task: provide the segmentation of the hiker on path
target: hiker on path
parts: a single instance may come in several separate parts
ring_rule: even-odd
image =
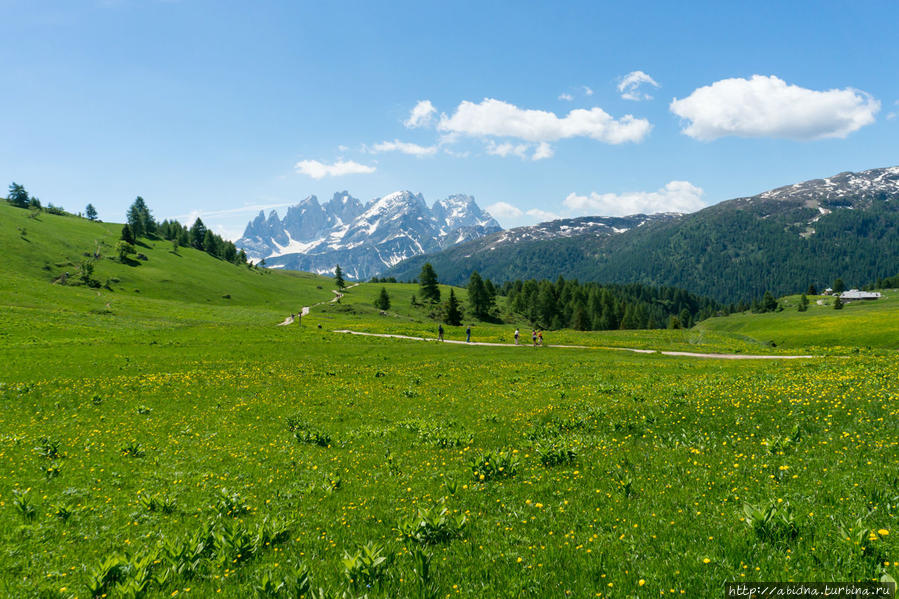
[[[536,348],[537,346],[537,333],[535,329],[532,329],[532,337],[533,347]]]
[[[515,345],[519,345],[519,330],[520,329],[516,328],[514,334]]]
[[[543,346],[543,334],[542,330],[538,332],[538,337],[539,345],[542,346]]]
[[[468,325],[467,329],[466,330],[466,343],[468,343],[470,342],[471,332],[471,325]]]
[[[438,341],[440,341],[440,342],[444,341],[444,330],[442,326],[442,324],[441,323],[438,327]]]

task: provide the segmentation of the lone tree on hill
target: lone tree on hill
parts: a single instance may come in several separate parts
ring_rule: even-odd
[[[93,205],[90,202],[85,209],[85,215],[88,220],[93,221],[97,220],[98,213]]]
[[[798,311],[803,312],[808,310],[809,301],[806,294],[802,294],[800,298],[798,307]]]
[[[128,224],[124,224],[122,228],[121,235],[120,239],[130,245],[135,243],[135,237],[131,228]]]
[[[454,326],[461,326],[463,315],[458,301],[452,288],[451,287],[450,293],[445,310],[445,320],[446,324]]]
[[[374,303],[375,307],[381,310],[385,311],[389,309],[391,305],[390,297],[385,287],[382,287],[379,294]]]
[[[422,267],[419,277],[420,293],[422,300],[437,304],[440,300],[440,291],[439,289],[437,275],[430,263],[426,262]]]
[[[18,208],[28,208],[30,201],[29,194],[22,185],[16,184],[14,181],[9,187],[8,201]]]
[[[338,264],[335,269],[335,284],[337,288],[343,290],[346,286],[346,284],[343,276],[343,272],[341,268]]]
[[[839,295],[836,295],[835,300],[833,305],[834,309],[839,310],[843,309],[844,305]]]

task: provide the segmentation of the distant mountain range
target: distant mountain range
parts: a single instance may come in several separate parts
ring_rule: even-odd
[[[474,269],[495,281],[563,276],[588,281],[676,286],[726,302],[756,299],[768,289],[776,294],[799,293],[812,283],[823,289],[837,277],[857,286],[899,273],[899,166],[840,174],[774,189],[751,197],[732,199],[691,214],[637,215],[623,218],[597,217],[566,219],[494,233],[429,255],[417,256],[386,270],[383,274],[405,280],[416,278],[424,261],[431,262],[443,283],[463,284]]]
[[[262,212],[248,224],[243,235],[235,244],[256,261],[265,259],[265,266],[330,274],[338,263],[350,279],[367,279],[408,258],[429,252],[433,252],[501,230],[501,226],[468,195],[454,195],[436,202],[429,208],[421,194],[405,191],[395,192],[364,204],[344,191],[335,193],[331,200],[322,205],[314,195],[289,208],[282,220],[274,210],[267,216]]]

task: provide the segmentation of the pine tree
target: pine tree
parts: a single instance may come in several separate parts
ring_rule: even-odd
[[[29,206],[29,195],[23,186],[13,182],[9,187],[8,201],[17,207],[26,208]]]
[[[338,263],[335,269],[335,284],[337,288],[341,290],[345,288],[346,284],[343,276],[343,272],[341,268]]]
[[[430,263],[426,262],[422,268],[419,276],[420,294],[423,300],[433,303],[438,303],[440,300],[440,293],[437,275]]]
[[[839,295],[836,295],[835,300],[833,305],[834,309],[839,310],[843,309],[844,304],[843,303]]]
[[[770,291],[766,291],[764,296],[762,300],[761,311],[764,312],[772,312],[777,310],[778,303],[771,293]]]
[[[803,312],[808,310],[809,301],[806,295],[802,294],[800,298],[798,307],[798,311]]]
[[[487,316],[489,312],[490,302],[490,297],[482,279],[476,271],[472,271],[467,288],[468,292],[468,301],[474,315],[479,318],[483,318]]]
[[[121,240],[129,244],[134,244],[135,238],[133,232],[131,228],[128,224],[124,224],[122,228],[121,235]]]
[[[85,215],[88,220],[93,221],[97,220],[98,215],[96,209],[90,202],[85,209]]]
[[[190,229],[190,245],[197,249],[202,250],[204,249],[203,243],[207,229],[201,219],[198,217]]]
[[[833,284],[832,290],[834,294],[839,294],[846,290],[845,285],[841,278],[837,278]]]
[[[451,287],[449,298],[446,305],[445,312],[445,320],[446,324],[454,326],[461,326],[463,315],[458,301],[454,293],[454,291]]]
[[[817,290],[815,285],[814,284],[810,284],[807,291],[806,290],[806,295],[817,295]]]
[[[389,309],[391,305],[390,297],[385,287],[382,287],[379,296],[375,299],[374,305],[380,310],[385,311]]]

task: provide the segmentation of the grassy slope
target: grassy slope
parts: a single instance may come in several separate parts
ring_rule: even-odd
[[[471,520],[463,538],[429,547],[440,597],[659,596],[719,596],[723,580],[781,580],[868,579],[877,575],[877,559],[896,560],[899,515],[885,504],[899,460],[897,362],[880,356],[788,363],[700,361],[622,353],[467,347],[330,335],[333,327],[432,333],[435,325],[409,303],[415,286],[388,285],[396,306],[385,316],[370,306],[381,284],[356,286],[338,305],[319,306],[299,327],[272,327],[287,313],[331,297],[328,279],[232,267],[189,249],[169,258],[167,244],[143,250],[151,260],[133,268],[102,260],[97,277],[121,277],[113,292],[48,283],[99,238],[111,245],[118,227],[44,215],[35,223],[0,207],[0,334],[0,596],[84,597],[89,571],[114,553],[143,554],[161,541],[182,538],[215,516],[218,492],[237,492],[252,510],[238,519],[253,528],[267,517],[292,519],[290,538],[239,564],[203,562],[199,578],[175,578],[149,595],[249,597],[267,571],[281,577],[296,561],[310,566],[314,586],[338,590],[344,583],[342,557],[359,543],[382,542],[396,557],[382,585],[357,591],[373,597],[415,597],[411,542],[398,539],[397,520],[440,502]],[[548,333],[548,341],[693,346],[739,344],[730,333],[686,331]],[[744,502],[762,505],[776,498],[793,507],[798,537],[767,541],[741,522]],[[473,455],[502,447],[515,449],[521,461],[515,477],[477,483],[468,464]],[[864,554],[842,539],[838,525],[859,519],[871,530],[892,530]],[[298,443],[286,428],[286,417],[297,414],[312,429],[333,436],[328,448]],[[538,448],[554,444],[577,451],[576,462],[548,468],[538,458]],[[41,470],[52,463],[34,450],[45,436],[60,442],[59,477],[49,477]],[[26,522],[12,505],[13,489],[28,490],[36,518]],[[477,324],[474,338],[510,339],[512,326]],[[797,423],[805,429],[802,441],[775,452],[769,442],[786,437]],[[140,496],[169,497],[175,512],[148,511]],[[123,446],[140,443],[143,457],[122,455]],[[67,522],[59,519],[60,505],[74,512]],[[20,239],[15,227],[25,225],[30,243]]]
[[[710,319],[699,324],[697,328],[705,331],[740,335],[764,341],[772,341],[782,348],[800,348],[816,346],[821,348],[848,347],[865,347],[889,349],[899,349],[899,290],[884,290],[881,300],[847,303],[842,310],[834,310],[832,306],[833,298],[824,296],[811,296],[808,312],[799,312],[797,308],[799,296],[789,296],[780,300],[786,309],[780,312],[761,314],[745,313]],[[823,301],[825,305],[818,305],[817,301]]]

